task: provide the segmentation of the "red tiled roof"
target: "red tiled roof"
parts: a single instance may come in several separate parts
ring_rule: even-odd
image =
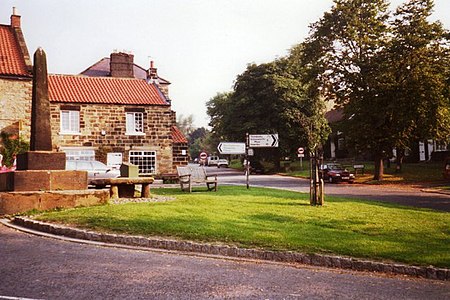
[[[186,138],[183,134],[176,126],[172,126],[171,130],[173,142],[176,143],[186,143],[188,142]]]
[[[9,75],[30,76],[27,70],[24,57],[21,51],[20,47],[12,29],[11,26],[5,25],[0,25],[0,74]]]
[[[93,77],[66,75],[49,75],[48,79],[49,89],[49,100],[55,102],[86,103],[123,104],[154,105],[168,105],[162,93],[153,85],[147,83],[143,80],[137,79],[99,77]]]

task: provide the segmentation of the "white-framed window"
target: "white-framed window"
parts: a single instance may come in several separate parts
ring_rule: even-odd
[[[441,143],[435,142],[435,151],[437,152],[441,151],[445,151],[449,148],[448,147],[447,143]]]
[[[69,148],[61,147],[60,150],[66,153],[66,160],[71,161],[77,160],[88,161],[94,161],[95,159],[95,150],[92,148]]]
[[[156,172],[156,151],[144,150],[140,151],[133,150],[129,152],[129,161],[130,163],[138,166],[139,170],[139,174],[155,174]]]
[[[65,134],[79,134],[80,132],[80,112],[76,110],[61,110],[60,115],[60,133]]]
[[[144,114],[141,112],[126,112],[126,134],[131,135],[144,135]]]

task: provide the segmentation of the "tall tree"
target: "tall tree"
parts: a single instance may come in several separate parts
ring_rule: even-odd
[[[279,149],[259,149],[258,153],[274,162],[275,166],[279,166],[279,157],[291,156],[299,145],[308,143],[308,139],[311,126],[310,120],[321,121],[322,139],[327,132],[327,126],[319,105],[320,99],[310,97],[309,88],[298,77],[300,68],[297,62],[293,62],[288,56],[272,62],[258,65],[250,63],[244,73],[237,76],[233,93],[219,94],[210,100],[207,104],[214,134],[221,135],[225,140],[236,141],[243,141],[247,132],[252,134],[278,133],[280,140]]]
[[[449,69],[448,34],[439,22],[431,23],[427,20],[432,11],[433,0],[410,0],[398,8],[391,23],[388,19],[387,2],[383,0],[335,0],[335,6],[312,26],[312,32],[306,43],[304,60],[308,61],[309,78],[317,79],[326,98],[334,101],[344,112],[343,129],[349,141],[357,150],[371,153],[375,160],[375,180],[381,180],[383,176],[383,158],[389,157],[393,148],[405,149],[411,142],[429,138],[442,139],[448,138],[450,130],[449,93]]]
[[[191,114],[186,116],[182,114],[180,114],[177,119],[177,126],[184,135],[187,136],[195,130],[194,121],[194,116]]]
[[[380,66],[381,51],[385,46],[389,30],[386,24],[388,17],[387,11],[388,3],[383,0],[335,0],[334,7],[317,22],[313,24],[311,34],[305,44],[305,60],[309,62],[310,78],[316,78],[320,84],[324,95],[327,99],[335,102],[337,107],[343,108],[345,129],[346,136],[357,150],[373,153],[376,171],[374,179],[381,180],[383,175],[383,157],[392,150],[392,145],[387,142],[385,129],[386,125],[384,108],[386,99],[381,97],[379,93],[379,79],[384,76],[383,70]]]
[[[444,30],[441,23],[428,21],[433,9],[433,0],[410,0],[397,9],[392,22],[393,36],[385,55],[385,66],[389,71],[390,76],[385,77],[387,89],[385,96],[391,100],[387,108],[391,114],[391,119],[396,129],[392,134],[397,148],[398,168],[401,169],[402,153],[412,143],[426,139],[434,139],[447,142],[450,135],[450,99],[449,94],[450,58],[448,32]]]

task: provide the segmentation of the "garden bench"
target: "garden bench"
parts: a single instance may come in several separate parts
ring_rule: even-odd
[[[121,177],[117,178],[94,179],[89,182],[97,187],[103,187],[110,184],[110,197],[114,199],[119,198],[134,198],[135,185],[139,184],[142,185],[141,192],[141,198],[150,198],[150,184],[153,183],[154,179],[153,177],[135,177],[137,178],[129,177]]]
[[[206,183],[208,191],[212,190],[217,191],[217,174],[211,175],[207,175],[206,171],[204,167],[194,166],[177,166],[177,170],[180,186],[182,191],[187,191],[192,192],[192,185],[197,184]],[[211,180],[210,177],[214,177]]]
[[[160,177],[163,181],[164,185],[166,183],[177,183],[178,179],[178,174],[176,173],[162,173],[160,176]]]

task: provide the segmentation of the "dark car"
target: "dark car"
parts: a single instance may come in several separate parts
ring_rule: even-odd
[[[331,183],[336,182],[346,182],[353,183],[355,179],[355,177],[353,173],[351,173],[340,164],[336,163],[330,163],[322,165],[323,177],[324,181],[327,181]]]

